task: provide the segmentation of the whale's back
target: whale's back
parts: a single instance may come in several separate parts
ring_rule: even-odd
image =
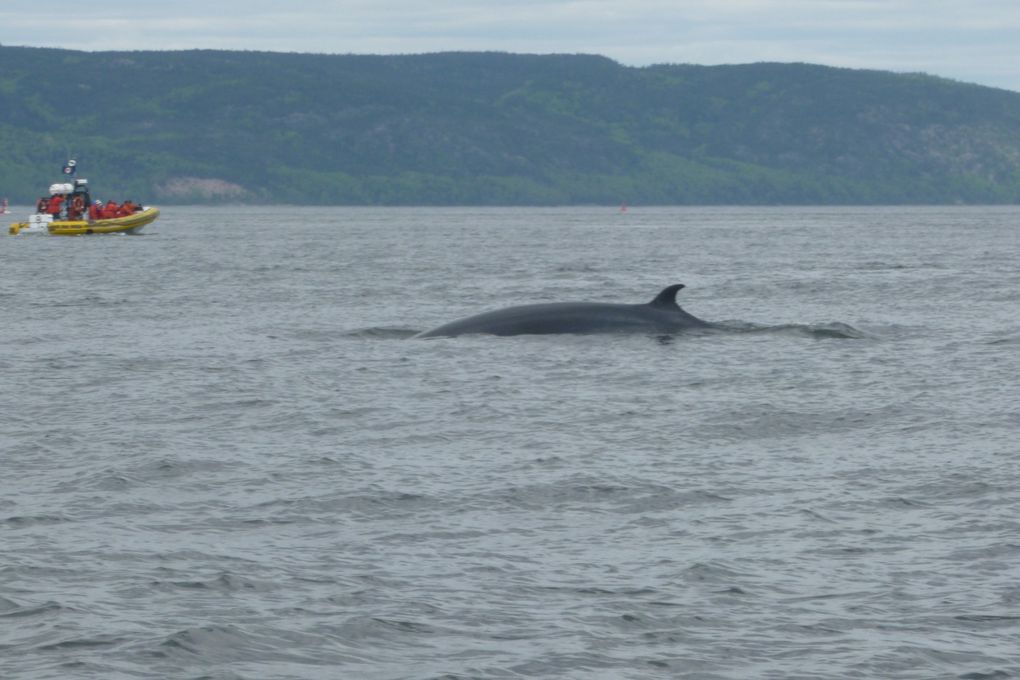
[[[672,333],[686,328],[709,326],[705,322],[689,314],[675,303],[675,294],[684,286],[677,284],[664,289],[652,302],[645,304],[622,304],[587,302],[550,303],[516,306],[487,312],[457,320],[419,334],[415,337],[452,337],[467,334],[488,334],[500,336],[538,334],[648,333]]]

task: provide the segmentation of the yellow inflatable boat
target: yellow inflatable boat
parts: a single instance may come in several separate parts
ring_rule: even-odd
[[[52,220],[50,215],[36,214],[31,216],[28,222],[15,223],[10,226],[9,233],[14,236],[23,233],[47,233],[51,235],[71,236],[92,234],[135,233],[158,218],[160,211],[154,207],[146,207],[128,216],[90,221],[86,220]]]

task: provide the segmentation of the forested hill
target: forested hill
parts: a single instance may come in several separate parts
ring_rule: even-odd
[[[69,152],[97,193],[149,202],[244,201],[312,204],[525,204],[1020,203],[1020,94],[928,76],[773,63],[728,66],[665,65],[633,69],[599,56],[447,53],[406,56],[368,56],[209,51],[91,53],[39,48],[0,47],[0,196],[33,202],[59,174]]]

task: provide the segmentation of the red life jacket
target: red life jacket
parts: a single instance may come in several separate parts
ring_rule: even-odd
[[[53,195],[49,201],[47,212],[50,214],[55,216],[59,215],[64,198],[60,195]]]

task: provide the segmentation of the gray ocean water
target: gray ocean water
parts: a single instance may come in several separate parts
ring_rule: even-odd
[[[167,678],[197,679],[798,678],[1020,678],[1020,208],[587,208],[552,209],[170,208],[140,236],[0,238],[0,679]],[[413,332],[505,305],[566,300],[645,302],[674,281],[687,284],[679,303],[722,330],[673,336],[554,336],[413,340]]]

